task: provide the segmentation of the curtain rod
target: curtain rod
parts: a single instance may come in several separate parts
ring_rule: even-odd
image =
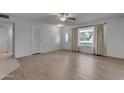
[[[76,29],[89,27],[96,26],[96,24],[92,25],[89,25],[77,27],[73,28],[73,29],[77,28]],[[103,25],[106,25],[108,23],[103,23]]]

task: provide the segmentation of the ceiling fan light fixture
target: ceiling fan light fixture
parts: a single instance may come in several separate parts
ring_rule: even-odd
[[[67,18],[65,17],[60,17],[61,22],[62,21],[66,21]]]

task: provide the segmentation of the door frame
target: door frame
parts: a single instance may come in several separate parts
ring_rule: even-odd
[[[11,26],[11,30],[12,30],[12,55],[11,56],[13,56],[15,58],[15,22],[12,21],[10,20],[0,19],[0,22],[1,24],[10,25]],[[8,40],[7,40],[7,43],[8,43]],[[8,47],[8,45],[7,46]],[[8,36],[8,35],[7,36]],[[8,38],[8,37],[7,37]]]

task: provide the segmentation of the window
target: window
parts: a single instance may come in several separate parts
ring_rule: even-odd
[[[68,42],[69,40],[69,34],[67,32],[65,35],[65,42]]]
[[[87,27],[89,28],[85,28],[79,29],[78,37],[79,39],[78,40],[79,46],[93,46],[93,35],[94,27]]]

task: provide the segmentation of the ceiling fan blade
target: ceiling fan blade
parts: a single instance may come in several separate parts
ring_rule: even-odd
[[[59,13],[60,16],[64,16],[65,17],[69,16],[69,13]]]
[[[70,17],[66,18],[72,20],[76,20],[76,18]]]

